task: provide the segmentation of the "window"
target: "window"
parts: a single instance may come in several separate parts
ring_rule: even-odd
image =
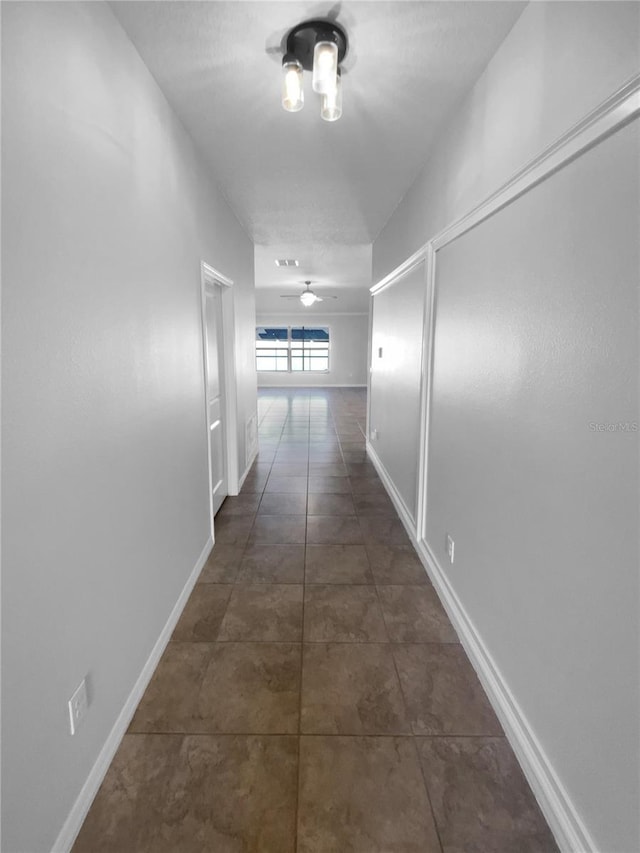
[[[329,346],[330,340],[329,327],[256,327],[256,367],[258,371],[295,372],[327,372],[329,368]]]
[[[256,332],[256,366],[258,371],[289,371],[289,328],[271,328],[257,327]]]

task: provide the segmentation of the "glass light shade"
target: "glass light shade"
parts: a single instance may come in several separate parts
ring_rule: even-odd
[[[314,293],[310,291],[304,291],[300,296],[300,300],[304,307],[309,307],[314,304],[317,299],[318,299]]]
[[[298,60],[291,61],[283,63],[282,98],[282,105],[285,110],[291,112],[296,112],[302,109],[304,102],[303,79],[303,70]]]
[[[342,116],[342,88],[341,75],[338,73],[336,86],[333,91],[322,95],[321,102],[321,118],[326,121],[336,121]]]
[[[338,46],[334,42],[324,41],[318,41],[314,47],[312,87],[314,91],[321,94],[325,94],[330,92],[335,88],[338,69]]]

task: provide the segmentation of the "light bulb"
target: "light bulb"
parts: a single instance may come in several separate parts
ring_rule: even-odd
[[[331,92],[335,87],[338,68],[338,47],[336,43],[328,41],[318,41],[314,49],[312,86],[314,91],[323,94]]]
[[[309,307],[314,304],[317,298],[313,292],[309,291],[304,291],[300,296],[300,300],[304,307]]]
[[[285,110],[291,112],[296,112],[302,109],[304,102],[303,79],[303,70],[301,64],[295,59],[290,60],[285,57],[282,67],[283,71],[282,94],[282,105]]]
[[[321,118],[326,121],[336,121],[342,116],[342,87],[340,71],[339,71],[336,80],[336,85],[332,91],[322,95],[321,100]]]

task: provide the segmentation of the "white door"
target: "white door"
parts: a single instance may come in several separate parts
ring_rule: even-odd
[[[207,421],[209,442],[210,482],[212,516],[216,514],[228,493],[228,486],[226,464],[226,444],[224,398],[224,353],[222,333],[222,304],[221,285],[206,282],[204,293],[205,358]]]

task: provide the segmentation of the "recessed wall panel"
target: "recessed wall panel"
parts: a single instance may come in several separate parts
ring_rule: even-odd
[[[411,516],[415,520],[417,494],[421,401],[422,345],[426,286],[424,261],[373,297],[372,352],[371,359],[370,438],[374,450],[387,471]]]
[[[606,850],[637,850],[638,742],[638,425],[639,137],[637,120],[608,138],[436,253],[436,297],[427,504],[427,539],[458,596],[541,742],[583,817]],[[445,543],[447,533],[455,540],[455,564],[448,564]],[[605,781],[607,767],[615,768],[616,785]]]

